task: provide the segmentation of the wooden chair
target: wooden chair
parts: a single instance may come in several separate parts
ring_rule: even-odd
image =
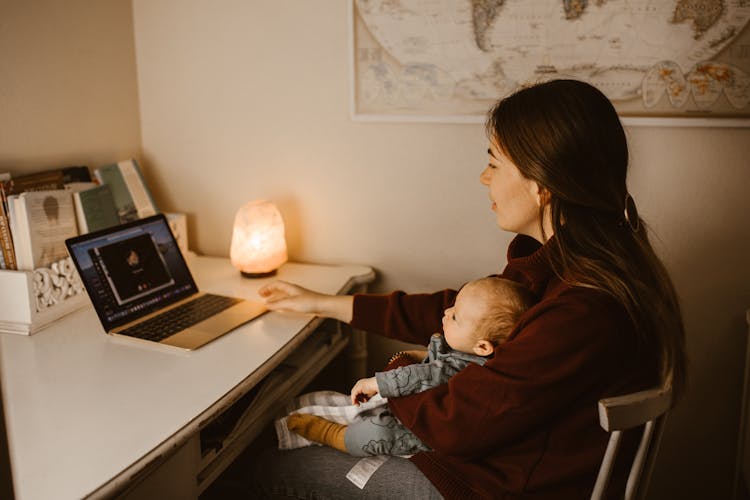
[[[606,490],[618,451],[623,431],[643,425],[643,432],[638,449],[629,472],[624,498],[627,500],[644,498],[659,445],[667,414],[671,406],[672,396],[671,389],[656,388],[639,392],[600,400],[598,404],[600,424],[604,430],[611,434],[591,497],[592,500],[601,500]]]

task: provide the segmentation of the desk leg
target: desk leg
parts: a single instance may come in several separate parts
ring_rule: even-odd
[[[351,380],[355,381],[368,376],[367,371],[368,354],[366,332],[356,329],[350,329],[349,336],[350,341],[347,350],[347,355]]]
[[[348,361],[350,379],[354,382],[360,379],[368,376],[367,370],[368,364],[367,334],[365,331],[354,329],[347,325],[339,323],[339,327],[344,329],[344,334],[349,336],[349,342],[346,353]],[[365,293],[367,290],[367,284],[357,287],[349,293]]]

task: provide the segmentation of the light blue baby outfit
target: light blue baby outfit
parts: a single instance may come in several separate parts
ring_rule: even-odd
[[[420,363],[410,365],[383,372],[379,372],[375,375],[380,395],[385,398],[400,397],[422,392],[445,383],[454,375],[471,363],[483,365],[487,358],[452,350],[442,334],[434,334],[431,338],[426,358]],[[379,412],[362,420],[349,425],[345,434],[345,445],[348,452],[353,456],[392,455],[408,455],[431,450],[396,419],[387,407],[383,407]]]

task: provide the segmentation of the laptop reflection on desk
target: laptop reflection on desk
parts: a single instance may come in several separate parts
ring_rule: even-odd
[[[191,350],[206,344],[268,311],[264,303],[239,298],[200,292],[163,214],[158,215],[66,240],[66,245],[104,329],[109,334]]]

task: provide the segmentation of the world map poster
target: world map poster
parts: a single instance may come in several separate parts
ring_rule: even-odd
[[[489,107],[498,99],[526,85],[554,78],[570,78],[587,81],[606,93],[622,117],[725,118],[747,119],[750,115],[750,0],[352,0],[352,105],[354,117],[390,119],[457,121],[481,121]]]

